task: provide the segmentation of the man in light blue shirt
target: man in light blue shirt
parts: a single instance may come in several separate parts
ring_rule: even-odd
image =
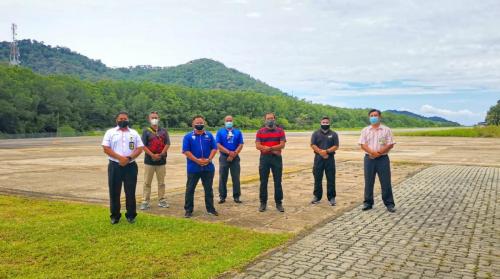
[[[220,152],[219,161],[219,198],[220,196],[219,205],[225,202],[227,195],[227,182],[229,173],[230,171],[231,175],[233,186],[233,198],[236,203],[241,203],[240,196],[241,196],[240,183],[240,159],[239,154],[243,147],[243,136],[241,132],[233,127],[233,117],[229,115],[224,118],[224,123],[225,127],[220,129],[217,133],[216,138],[217,146]]]

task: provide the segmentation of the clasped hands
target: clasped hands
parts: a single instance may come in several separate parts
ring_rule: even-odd
[[[270,152],[276,155],[280,155],[280,150],[276,150],[269,146],[264,146],[263,149],[263,151],[268,152]]]

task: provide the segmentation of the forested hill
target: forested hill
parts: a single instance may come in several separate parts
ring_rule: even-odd
[[[460,126],[460,124],[456,122],[451,121],[437,116],[427,117],[417,114],[407,111],[392,110],[388,110],[386,111],[394,114],[398,114],[405,115],[419,119],[432,120],[430,121],[440,122],[448,126]]]
[[[222,63],[209,59],[198,59],[179,66],[171,67],[138,66],[126,68],[109,68],[99,60],[94,60],[73,51],[65,47],[53,47],[34,40],[19,40],[18,44],[21,55],[21,65],[41,74],[60,74],[73,75],[83,79],[95,81],[103,79],[110,79],[144,81],[150,81],[169,84],[176,84],[194,88],[260,92],[269,95],[283,95],[284,93],[249,75],[227,67]],[[9,61],[10,46],[9,42],[0,42],[0,63]]]
[[[145,126],[148,113],[153,110],[160,111],[162,126],[188,128],[193,115],[198,114],[204,115],[211,130],[222,125],[224,116],[230,114],[234,116],[236,125],[241,128],[254,129],[261,127],[265,112],[274,111],[277,115],[279,123],[287,129],[317,129],[320,118],[325,115],[331,116],[334,127],[362,127],[367,125],[367,110],[359,109],[346,109],[312,103],[286,95],[267,96],[261,93],[249,92],[242,94],[235,91],[200,89],[142,81],[143,82],[103,80],[94,82],[64,75],[40,75],[27,68],[0,65],[0,133],[27,133],[54,132],[60,127],[83,131],[108,128],[114,125],[114,115],[121,110],[128,110],[133,126],[139,128]],[[384,113],[384,122],[391,127],[431,127],[442,126],[442,123],[389,113]]]

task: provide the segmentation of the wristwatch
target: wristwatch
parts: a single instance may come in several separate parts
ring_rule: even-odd
[[[132,157],[130,156],[125,157],[129,160],[130,163],[132,161]]]

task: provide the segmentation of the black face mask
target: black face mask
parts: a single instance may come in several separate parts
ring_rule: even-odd
[[[270,128],[274,127],[275,125],[275,120],[266,120],[265,125]]]
[[[330,128],[330,125],[321,125],[321,129],[326,131],[327,130]]]
[[[125,128],[129,125],[129,121],[128,120],[124,120],[122,121],[118,121],[117,123],[120,128]]]
[[[195,129],[199,131],[203,130],[204,129],[204,125],[202,124],[198,124],[200,125],[194,125]]]

